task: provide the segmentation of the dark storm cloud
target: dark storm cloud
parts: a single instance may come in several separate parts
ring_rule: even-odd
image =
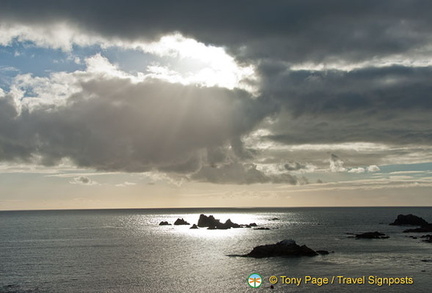
[[[310,71],[306,70],[294,71],[276,66],[262,66],[262,89],[263,95],[270,96],[277,102],[281,110],[275,122],[271,127],[273,133],[270,137],[278,141],[294,143],[330,143],[360,141],[399,143],[430,143],[432,139],[432,132],[430,128],[432,121],[430,113],[432,109],[432,83],[432,67],[415,68],[396,66],[377,68],[366,68],[354,70],[348,72],[335,70],[323,71]]]
[[[362,1],[328,0],[324,2],[319,0],[303,1],[287,1],[283,0],[267,2],[259,0],[239,1],[156,1],[62,1],[14,1],[2,1],[0,19],[9,23],[20,22],[32,25],[49,25],[55,22],[66,21],[77,25],[83,30],[105,36],[127,40],[156,39],[167,33],[179,32],[204,42],[227,47],[238,57],[252,61],[262,59],[284,60],[289,62],[351,60],[361,60],[398,53],[403,53],[430,43],[431,39],[432,20],[430,16],[432,5],[430,1],[420,0],[406,1],[402,0]]]
[[[418,110],[432,108],[432,100],[430,96],[432,88],[430,81],[432,77],[432,67],[411,67],[395,66],[376,68],[363,68],[351,71],[331,70],[316,71],[310,70],[300,70],[294,71],[286,68],[270,69],[262,65],[261,74],[263,78],[262,87],[265,95],[270,95],[299,115],[305,112],[320,113],[326,113],[337,112],[341,110],[354,111],[372,108],[378,111],[409,109]]]
[[[69,157],[79,166],[104,170],[144,171],[152,168],[185,173],[193,172],[200,168],[200,151],[225,146],[231,142],[237,154],[244,156],[240,138],[241,134],[248,133],[267,113],[267,105],[263,105],[257,100],[253,100],[246,91],[180,85],[154,80],[136,84],[124,79],[96,79],[82,83],[82,91],[70,97],[65,106],[39,106],[29,110],[23,110],[20,114],[16,111],[12,100],[5,97],[0,99],[1,106],[0,147],[2,159],[27,158],[32,154],[40,155],[45,165],[55,165],[60,158]],[[218,162],[217,158],[213,156],[212,160]]]

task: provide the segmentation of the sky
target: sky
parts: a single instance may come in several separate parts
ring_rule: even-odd
[[[347,1],[343,0],[273,1],[102,1],[30,1],[2,0],[0,12],[0,210],[118,208],[233,207],[358,206],[432,206],[432,33],[431,2],[417,0]]]

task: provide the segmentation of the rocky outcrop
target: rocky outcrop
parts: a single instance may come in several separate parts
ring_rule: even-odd
[[[424,225],[418,228],[408,229],[407,229],[402,232],[407,233],[411,232],[418,233],[425,233],[432,232],[432,224],[426,224],[428,225]]]
[[[178,218],[174,223],[174,225],[190,225],[189,223],[182,218]]]
[[[236,223],[233,223],[229,218],[225,223],[221,223],[219,219],[215,219],[213,215],[207,216],[203,214],[201,214],[199,218],[197,226],[202,227],[208,227],[208,229],[224,229],[237,228],[244,227],[244,225],[240,225]]]
[[[190,229],[198,229],[198,227],[206,227],[209,229],[219,229],[242,228],[249,228],[259,226],[255,223],[245,224],[238,224],[233,222],[229,219],[224,223],[221,222],[212,215],[207,216],[202,213],[199,218],[198,223],[193,225]],[[178,218],[174,223],[174,225],[191,225],[182,218]],[[172,225],[166,221],[163,221],[158,224],[162,226],[167,225]],[[269,230],[269,228],[258,228],[261,230]]]
[[[254,248],[251,252],[243,256],[248,257],[260,258],[269,257],[278,257],[276,256],[284,257],[288,257],[311,256],[315,256],[319,254],[305,245],[300,246],[296,244],[295,240],[286,239],[275,244],[271,244],[258,246]]]
[[[220,222],[217,218],[216,220],[213,215],[207,216],[206,216],[203,214],[201,214],[198,221],[197,226],[200,227],[212,227],[218,225],[216,224],[220,224]]]
[[[373,232],[368,232],[360,234],[355,234],[355,238],[358,239],[386,239],[390,237],[388,236],[383,233],[381,233],[377,231]]]
[[[232,228],[239,228],[242,226],[236,223],[234,223],[229,219],[223,224],[222,225],[223,227]]]
[[[392,223],[389,224],[392,225],[404,226],[408,225],[417,226],[421,226],[428,225],[428,222],[422,218],[414,215],[412,214],[405,215],[399,214],[401,215],[398,215],[396,220]]]
[[[432,243],[432,235],[425,235],[421,236],[421,238],[425,238],[423,241],[423,242]]]

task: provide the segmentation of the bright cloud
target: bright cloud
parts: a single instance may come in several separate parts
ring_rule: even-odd
[[[161,57],[169,56],[184,62],[182,69],[183,73],[173,70],[169,64],[161,65],[151,65],[148,70],[156,77],[172,82],[178,82],[184,84],[197,84],[205,86],[218,86],[232,89],[238,87],[246,89],[252,92],[257,92],[256,88],[249,83],[244,83],[243,81],[253,82],[257,80],[253,65],[243,66],[238,65],[234,58],[226,53],[223,48],[203,44],[193,39],[184,37],[180,33],[161,37],[159,41],[148,42],[142,41],[127,41],[114,38],[106,38],[81,30],[78,26],[65,22],[55,23],[49,26],[34,26],[19,24],[0,23],[0,45],[9,46],[16,42],[31,42],[40,47],[62,50],[66,52],[72,52],[74,46],[87,47],[97,45],[104,49],[116,47],[126,50],[140,50],[147,53],[151,53]],[[107,63],[101,63],[101,59],[94,58],[86,60],[89,69],[101,72],[114,72],[116,68],[107,66]],[[191,69],[187,68],[188,63]]]

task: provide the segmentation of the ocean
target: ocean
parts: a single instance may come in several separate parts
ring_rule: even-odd
[[[362,207],[358,208],[274,208],[232,209],[149,209],[101,210],[21,211],[0,211],[0,292],[263,292],[430,292],[432,268],[432,244],[406,236],[420,236],[428,233],[401,233],[407,227],[389,226],[399,214],[414,214],[432,222],[432,207]],[[256,245],[273,244],[284,239],[292,239],[315,250],[327,250],[333,253],[311,257],[284,258],[278,257],[258,259],[234,256],[249,253]],[[260,227],[267,227],[271,230],[255,230],[251,228],[240,228],[224,230],[192,229],[187,226],[158,226],[159,222],[166,221],[172,223],[178,218],[183,218],[191,224],[196,224],[201,213],[214,216],[224,222],[229,218],[235,223],[246,224],[255,222]],[[388,235],[389,239],[353,239],[348,233],[359,233],[377,230]],[[248,283],[248,277],[253,273],[261,276],[260,288],[252,288]],[[391,280],[399,283],[401,279],[412,280],[412,284],[386,284]],[[346,284],[352,280],[366,280],[365,284]],[[276,276],[276,282],[271,289],[270,276]],[[293,284],[295,279],[301,279],[301,284]]]

